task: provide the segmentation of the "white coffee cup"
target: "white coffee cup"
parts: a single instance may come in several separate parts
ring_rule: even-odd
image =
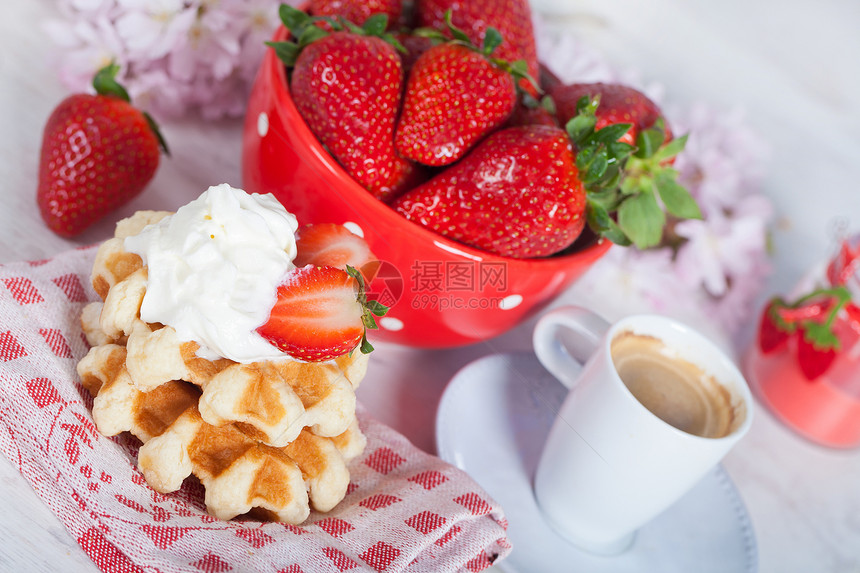
[[[681,323],[655,315],[629,316],[612,325],[590,311],[577,307],[562,307],[544,315],[536,325],[533,338],[536,356],[547,369],[570,390],[557,414],[541,455],[534,479],[535,496],[545,518],[561,536],[581,548],[597,554],[617,554],[629,547],[637,530],[690,490],[747,432],[751,424],[753,403],[748,385],[732,360],[703,336]],[[678,385],[662,392],[643,391],[674,381],[678,372]],[[619,373],[620,368],[640,397],[635,397]],[[613,362],[613,342],[619,366]],[[713,437],[694,435],[693,430]]]

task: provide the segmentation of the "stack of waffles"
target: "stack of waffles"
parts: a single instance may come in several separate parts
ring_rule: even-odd
[[[163,218],[168,212],[140,212],[118,224],[115,235],[99,248],[93,268],[92,285],[101,299],[86,306],[80,320],[91,349],[78,365],[80,380],[94,398],[93,417],[100,432],[108,437],[128,431],[142,441],[137,464],[151,487],[162,493],[175,492],[192,473],[205,487],[205,502],[209,512],[222,520],[244,515],[296,524],[303,522],[312,510],[328,512],[344,497],[349,483],[348,462],[362,452],[366,443],[355,418],[355,390],[366,373],[367,355],[357,352],[324,363],[306,363],[293,360],[267,361],[244,364],[225,359],[207,360],[197,356],[198,343],[179,340],[173,327],[143,322],[139,312],[146,289],[147,269],[138,255],[123,250],[124,238],[138,233],[147,225]]]

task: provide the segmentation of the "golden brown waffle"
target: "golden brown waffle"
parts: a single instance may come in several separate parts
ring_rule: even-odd
[[[304,521],[311,508],[327,512],[343,498],[350,478],[345,463],[362,452],[365,443],[355,418],[355,390],[366,373],[367,355],[356,352],[326,363],[309,363],[287,360],[241,364],[225,359],[211,361],[197,356],[198,344],[179,340],[173,327],[143,322],[139,311],[146,291],[147,270],[139,257],[123,250],[123,240],[168,213],[149,211],[119,223],[116,236],[100,247],[93,268],[93,285],[103,300],[85,306],[80,322],[91,349],[77,367],[83,384],[94,397],[93,416],[99,430],[107,436],[129,431],[143,442],[137,463],[152,487],[163,493],[174,491],[193,473],[205,487],[208,511],[224,520],[251,512],[258,516],[294,523]]]
[[[93,416],[100,433],[110,436],[129,431],[144,443],[139,452],[138,465],[150,485],[162,493],[175,492],[189,475],[195,475],[206,488],[205,502],[210,513],[224,520],[250,512],[290,523],[300,523],[307,518],[311,506],[318,511],[329,511],[344,497],[349,481],[347,462],[364,450],[364,439],[353,416],[346,431],[335,437],[320,437],[305,428],[291,444],[278,448],[262,444],[246,433],[242,424],[210,425],[203,420],[197,408],[200,389],[185,381],[170,381],[148,392],[142,392],[135,388],[126,368],[126,348],[116,344],[105,344],[91,349],[78,365],[78,372],[84,386],[94,397]]]
[[[141,258],[137,255],[126,251],[123,247],[123,242],[126,237],[138,234],[147,225],[156,223],[171,213],[167,211],[139,211],[132,216],[122,220],[117,224],[114,238],[110,239],[102,244],[97,253],[92,273],[92,284],[96,293],[104,300],[110,288],[119,281],[143,266]]]
[[[253,426],[255,438],[270,445],[281,446],[292,442],[304,427],[309,427],[320,436],[334,436],[343,432],[350,422],[355,410],[355,395],[353,387],[342,371],[334,364],[312,364],[289,361],[276,363],[232,364],[202,384],[203,392],[199,406],[201,414],[207,422],[217,425],[228,422],[241,422]]]

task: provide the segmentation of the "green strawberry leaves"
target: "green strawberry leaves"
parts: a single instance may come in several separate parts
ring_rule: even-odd
[[[654,183],[664,205],[669,213],[679,218],[688,219],[701,219],[702,215],[698,205],[687,189],[677,182],[677,171],[669,169],[663,169],[654,177]]]
[[[666,219],[665,215],[657,201],[655,193],[651,191],[645,192],[644,191],[630,196],[621,203],[618,209],[618,226],[638,248],[644,248],[655,246],[660,242]]]
[[[824,323],[809,322],[803,326],[803,335],[805,340],[818,350],[826,350],[830,349],[839,350],[840,342],[838,338],[831,329],[832,325],[830,322]]]
[[[489,27],[485,33],[485,37],[483,41],[483,52],[488,55],[492,54],[498,46],[502,44],[503,38],[499,31],[492,27]],[[524,60],[519,60],[524,63]]]
[[[578,114],[567,123],[565,128],[577,152],[577,166],[587,193],[587,221],[593,231],[619,245],[627,246],[632,244],[641,249],[646,249],[660,244],[669,215],[680,219],[694,219],[702,217],[701,211],[689,191],[677,182],[678,172],[667,164],[686,146],[686,135],[665,143],[665,132],[662,120],[638,134],[635,146],[619,141],[631,128],[631,124],[612,124],[597,130],[595,113],[601,102],[599,96],[591,99],[584,97],[577,104]]]
[[[405,48],[391,33],[386,32],[388,21],[388,15],[380,13],[370,16],[361,27],[343,18],[334,18],[326,16],[311,16],[305,12],[286,4],[280,4],[279,9],[279,16],[283,24],[290,32],[295,41],[265,42],[266,45],[274,49],[277,56],[288,68],[293,67],[299,55],[304,47],[330,34],[329,29],[335,31],[341,31],[345,30],[358,35],[378,37],[386,41],[401,53],[407,53]],[[317,25],[321,23],[326,26]]]
[[[388,23],[388,18],[387,14],[381,14],[372,14],[364,23],[360,28],[368,35],[380,37],[385,35]]]
[[[702,213],[695,200],[686,188],[677,182],[678,171],[666,164],[683,149],[686,143],[686,135],[664,144],[665,133],[661,121],[653,127],[643,130],[637,137],[636,150],[624,167],[624,180],[621,185],[622,191],[627,198],[638,206],[622,217],[626,202],[622,204],[619,214],[619,224],[632,243],[641,249],[658,246],[662,239],[662,230],[667,220],[666,213],[680,219],[702,219]]]

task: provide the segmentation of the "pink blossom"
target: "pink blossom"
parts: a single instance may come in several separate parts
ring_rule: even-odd
[[[197,5],[187,4],[182,0],[116,0],[122,11],[115,23],[117,32],[125,44],[130,57],[144,61],[158,60],[172,51],[177,46],[177,41],[189,34],[197,13]]]
[[[125,48],[110,20],[102,15],[97,15],[90,20],[82,19],[70,22],[56,21],[47,21],[44,26],[46,32],[62,50],[60,58],[60,79],[71,91],[80,92],[90,90],[93,76],[98,70],[112,61],[124,64],[127,60]]]
[[[112,60],[120,65],[120,79],[135,99],[135,105],[152,112],[160,121],[195,111],[207,118],[242,116],[250,88],[265,49],[264,42],[270,38],[278,23],[278,2],[263,0],[60,0],[58,13],[62,18],[46,23],[45,30],[62,50],[57,57],[60,78],[70,90],[79,91],[87,89],[96,71]]]
[[[249,82],[253,80],[266,49],[265,42],[271,40],[278,20],[278,3],[267,0],[224,0],[223,4],[226,11],[230,13],[236,26],[245,32],[242,36],[238,66],[243,80]],[[297,0],[293,0],[287,4],[298,4]]]
[[[716,297],[725,295],[732,280],[752,272],[766,254],[767,221],[770,213],[766,200],[759,196],[750,196],[741,200],[737,206],[737,216],[731,217],[720,211],[712,212],[706,220],[685,220],[676,225],[676,233],[687,240],[679,247],[676,258],[676,271],[680,279],[691,285],[699,285],[709,294]]]
[[[673,125],[677,134],[688,133],[688,139],[684,152],[678,156],[675,166],[680,172],[680,180],[697,197],[703,210],[708,213],[720,209],[734,209],[737,202],[745,195],[759,187],[769,152],[767,145],[744,121],[743,113],[739,110],[719,111],[701,102],[694,104],[688,111],[678,111],[673,119]]]
[[[580,288],[587,290],[597,289],[601,296],[610,298],[615,301],[644,301],[651,310],[658,312],[665,311],[680,302],[691,298],[696,289],[678,280],[675,273],[672,250],[668,248],[660,248],[643,251],[615,246],[582,278]]]
[[[168,59],[168,68],[172,76],[185,80],[190,80],[203,75],[210,75],[218,81],[230,75],[236,65],[240,50],[238,34],[230,28],[230,16],[223,11],[207,10],[197,17],[183,36],[177,39],[174,50],[172,50]]]

